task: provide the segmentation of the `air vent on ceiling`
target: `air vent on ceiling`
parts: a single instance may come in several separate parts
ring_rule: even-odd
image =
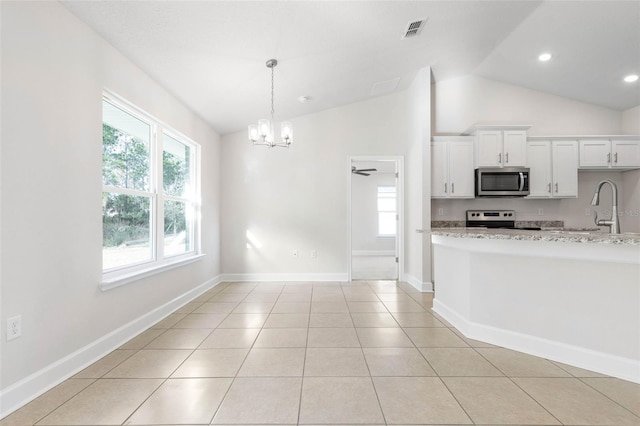
[[[424,19],[413,21],[408,24],[404,34],[401,38],[402,39],[418,36],[425,24],[428,18],[424,18]]]
[[[400,77],[394,79],[378,82],[373,84],[370,94],[370,96],[378,96],[386,94],[393,92],[396,88],[400,80]]]

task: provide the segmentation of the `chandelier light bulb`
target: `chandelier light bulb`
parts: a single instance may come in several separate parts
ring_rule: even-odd
[[[249,139],[253,142],[257,142],[259,137],[258,126],[254,124],[248,126],[248,135]]]
[[[293,133],[292,124],[289,122],[282,122],[281,125],[281,136],[282,140],[289,144],[292,139]]]

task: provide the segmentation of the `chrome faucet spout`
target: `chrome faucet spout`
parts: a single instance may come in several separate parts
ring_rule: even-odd
[[[611,188],[612,192],[612,203],[611,220],[599,219],[598,221],[597,212],[596,212],[594,221],[597,226],[609,226],[611,234],[620,234],[620,227],[618,213],[618,198],[617,185],[612,181],[607,179],[598,183],[596,190],[591,203],[594,206],[599,205],[600,192],[604,184],[608,184]]]

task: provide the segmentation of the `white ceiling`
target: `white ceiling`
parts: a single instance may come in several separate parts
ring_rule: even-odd
[[[632,72],[640,73],[640,1],[323,1],[69,1],[61,1],[68,9],[223,134],[245,129],[246,125],[268,116],[270,108],[270,71],[265,65],[266,59],[275,58],[280,62],[275,71],[276,119],[286,119],[370,98],[374,84],[400,78],[395,91],[406,90],[419,67],[431,66],[435,81],[473,74],[623,111],[640,103],[640,82],[630,84],[622,82],[622,77]],[[408,23],[425,17],[429,19],[419,37],[400,40]],[[552,61],[542,64],[536,58],[544,49],[554,54]],[[303,104],[296,99],[303,95],[312,97],[310,102]]]

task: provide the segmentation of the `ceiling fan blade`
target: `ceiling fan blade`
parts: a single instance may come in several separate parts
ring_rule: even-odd
[[[356,171],[352,173],[364,176],[370,176],[370,174],[369,173],[365,173],[360,171]]]
[[[364,172],[376,171],[378,170],[374,168],[370,168],[368,169],[360,169],[357,171]]]

